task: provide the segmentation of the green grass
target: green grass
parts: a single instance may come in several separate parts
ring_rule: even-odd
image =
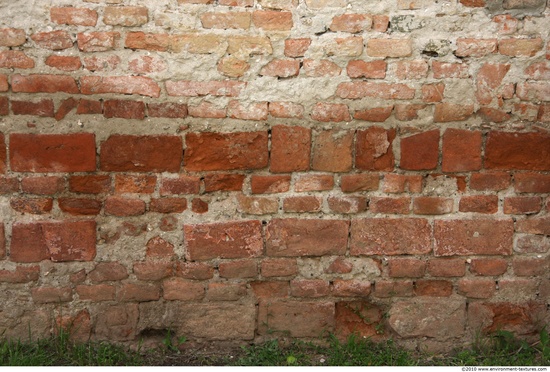
[[[540,333],[538,342],[530,344],[517,339],[510,332],[500,331],[489,337],[480,338],[470,348],[443,355],[421,354],[404,350],[390,340],[376,343],[368,339],[351,336],[343,342],[331,335],[327,343],[322,345],[296,340],[281,344],[276,339],[256,345],[251,345],[229,351],[205,354],[197,349],[181,347],[186,341],[184,337],[172,342],[173,335],[168,334],[157,349],[139,352],[126,350],[121,346],[104,342],[94,342],[78,343],[71,342],[67,334],[63,332],[48,339],[38,340],[32,342],[0,341],[0,365],[5,366],[121,366],[198,365],[267,366],[311,366],[316,365],[339,366],[413,366],[429,365],[452,366],[471,366],[494,365],[501,366],[550,365],[550,336],[544,328]]]

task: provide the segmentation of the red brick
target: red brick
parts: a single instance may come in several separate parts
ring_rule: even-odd
[[[341,220],[315,220],[293,219],[275,219],[268,223],[266,234],[266,243],[267,255],[281,257],[310,256],[322,256],[328,254],[342,254],[346,251],[349,222]]]
[[[519,173],[514,175],[514,187],[516,192],[523,193],[550,193],[550,175],[541,174],[535,173]]]
[[[80,99],[77,106],[77,114],[102,114],[103,112],[102,101],[96,101],[84,99]]]
[[[258,276],[258,272],[257,263],[252,260],[236,260],[234,261],[224,262],[220,263],[218,268],[220,277],[225,278],[231,279],[235,279],[254,278]]]
[[[505,214],[535,214],[541,211],[541,197],[532,197],[506,197],[504,200],[503,210]]]
[[[496,285],[493,280],[483,279],[469,279],[465,278],[458,281],[458,293],[465,296],[469,298],[474,298],[478,299],[489,298],[493,296],[496,291]]]
[[[10,47],[19,46],[25,44],[26,40],[26,35],[24,29],[8,28],[0,28],[0,46],[6,47]]]
[[[188,112],[187,105],[178,103],[170,102],[163,103],[147,103],[148,111],[148,116],[151,117],[177,118],[183,118],[187,117]]]
[[[0,97],[0,116],[4,116],[9,115],[9,99],[6,97]],[[6,88],[7,90],[7,87]],[[5,164],[5,161],[4,162]]]
[[[331,211],[335,213],[349,214],[354,213],[361,213],[367,209],[367,199],[364,197],[356,197],[352,196],[338,197],[334,196],[327,199],[328,205]]]
[[[402,121],[410,121],[416,119],[418,119],[419,115],[419,111],[426,109],[426,105],[422,104],[397,104],[394,106],[395,112],[395,119]]]
[[[298,177],[295,182],[295,191],[298,192],[318,191],[322,191],[331,190],[334,186],[334,177],[331,175],[306,174]]]
[[[372,25],[372,20],[371,16],[364,14],[345,14],[333,17],[332,22],[329,28],[332,31],[338,32],[339,31],[353,33],[358,33],[370,30]]]
[[[534,63],[528,66],[525,70],[525,75],[534,80],[550,80],[550,61],[540,62]]]
[[[204,283],[201,283],[189,281],[179,278],[171,278],[166,280],[162,282],[163,295],[164,299],[168,300],[191,301],[196,300],[200,300],[204,297],[205,293],[205,287]]]
[[[200,198],[198,198],[194,197],[191,203],[191,209],[194,213],[203,214],[208,212],[209,206],[208,207],[208,202]]]
[[[510,186],[511,182],[511,175],[507,173],[499,172],[491,172],[489,173],[472,173],[470,180],[470,187],[472,190],[485,191],[489,190],[493,191],[497,191],[506,189]]]
[[[352,220],[351,231],[350,254],[355,256],[360,255],[378,255],[426,254],[432,251],[432,228],[426,219],[418,218],[370,218],[362,219]]]
[[[481,107],[477,112],[477,113],[484,123],[500,123],[508,121],[512,115],[505,111],[486,107]]]
[[[34,93],[51,93],[62,92],[76,94],[74,93],[79,93],[79,89],[73,77],[62,75],[57,75],[37,74],[24,76],[19,74],[16,74],[11,76],[11,84],[13,92]]]
[[[170,195],[191,194],[198,194],[200,190],[200,178],[191,176],[181,176],[177,178],[163,178],[160,189],[160,196]]]
[[[160,86],[149,77],[137,76],[102,77],[96,76],[85,76],[80,78],[80,86],[83,94],[97,94],[108,93],[131,94],[153,97],[159,97],[160,93]]]
[[[278,212],[279,208],[279,203],[277,198],[257,197],[251,197],[242,195],[238,195],[237,198],[238,206],[237,210],[242,213],[252,214],[256,215],[273,214]]]
[[[426,84],[421,87],[422,93],[422,101],[428,103],[433,103],[442,101],[444,97],[445,85],[444,83],[436,83],[432,84]]]
[[[151,281],[156,281],[161,280],[168,277],[173,276],[174,272],[174,265],[171,261],[166,262],[162,261],[158,262],[154,261],[155,262],[138,262],[134,263],[133,267],[133,271],[135,275],[138,280]]]
[[[283,210],[286,212],[294,213],[317,212],[321,211],[322,203],[322,198],[313,196],[295,196],[293,197],[287,197],[283,199]]]
[[[422,190],[422,176],[418,175],[385,174],[384,177],[383,191],[389,193],[402,193],[407,191],[411,193],[420,193]]]
[[[44,32],[35,33],[30,38],[41,48],[53,50],[61,50],[70,48],[74,45],[70,35],[67,31],[59,30],[58,31]]]
[[[47,176],[43,177],[26,177],[21,180],[22,191],[28,193],[40,195],[53,195],[59,192],[63,191],[65,182],[63,178],[55,176]]]
[[[267,76],[283,78],[294,77],[298,75],[300,68],[300,62],[297,60],[273,59],[259,71],[259,76]]]
[[[290,282],[290,292],[291,296],[298,297],[316,298],[321,297],[327,296],[330,292],[330,287],[329,282],[319,279],[295,279]]]
[[[394,157],[392,144],[396,134],[396,129],[391,129],[387,130],[380,127],[371,127],[365,130],[361,130],[357,131],[357,137],[355,151],[356,154],[355,165],[357,169],[366,170],[386,170],[390,171],[394,169],[395,158]]]
[[[24,197],[20,198],[12,198],[10,201],[10,206],[15,210],[21,213],[36,214],[43,214],[47,213],[51,211],[53,206],[53,199],[49,198],[29,198]]]
[[[354,119],[375,122],[384,122],[390,117],[393,110],[393,106],[389,106],[385,107],[380,107],[364,109],[360,110],[356,110],[353,115]]]
[[[340,83],[337,88],[336,94],[339,98],[350,99],[372,98],[376,98],[390,100],[390,99],[405,100],[413,99],[415,95],[415,89],[405,84],[397,84],[362,81],[356,81],[352,82],[348,82]]]
[[[303,118],[304,111],[304,107],[302,105],[290,102],[269,102],[268,107],[269,113],[272,117],[283,118]]]
[[[15,50],[0,51],[0,68],[11,68],[26,69],[30,69],[35,67],[35,63],[33,59],[27,56],[24,52]]]
[[[84,176],[71,176],[69,179],[69,189],[71,192],[82,193],[95,194],[108,193],[111,188],[111,177],[108,175],[86,175]]]
[[[516,232],[526,233],[529,234],[550,235],[550,215],[549,217],[532,218],[521,220],[516,221]]]
[[[101,201],[95,199],[83,198],[59,198],[58,201],[59,208],[64,212],[73,215],[97,215],[101,212],[102,205]]]
[[[521,83],[517,84],[516,91],[517,97],[524,101],[550,101],[550,82],[546,81],[536,81],[532,82]],[[546,107],[546,105],[541,105],[541,107]]]
[[[493,259],[485,258],[478,259],[472,259],[470,265],[470,270],[474,275],[485,276],[496,276],[503,275],[507,270],[508,264],[506,260],[497,258]]]
[[[3,222],[1,223],[0,224],[0,259],[5,259],[6,257],[6,244],[5,227]]]
[[[148,136],[112,135],[106,141],[101,144],[100,161],[100,170],[107,171],[152,172],[179,172],[183,153],[183,146],[181,137],[168,135]]]
[[[502,169],[506,170],[511,169],[540,170],[550,170],[550,154],[547,150],[550,146],[550,135],[542,133],[526,133],[500,132],[492,131],[488,135],[485,152],[485,160],[484,164],[486,169]]]
[[[185,151],[184,162],[186,170],[193,171],[228,170],[245,169],[259,169],[268,166],[268,139],[267,132],[214,133],[212,132],[204,132],[202,133],[188,133],[186,136],[186,143],[187,147]]]
[[[254,11],[252,17],[254,25],[258,28],[268,31],[286,31],[292,29],[293,25],[292,14],[291,12],[271,11]]]
[[[108,55],[104,56],[100,55],[96,55],[91,57],[84,57],[83,61],[84,63],[84,68],[90,71],[114,71],[121,62],[121,58],[116,55]]]
[[[213,278],[214,274],[214,268],[208,264],[197,262],[178,262],[177,270],[176,275],[185,279],[204,280]]]
[[[70,287],[64,287],[60,288],[52,287],[36,287],[31,289],[31,293],[33,301],[36,304],[54,303],[69,302],[72,300],[72,291]]]
[[[117,295],[117,300],[120,302],[138,302],[159,301],[161,294],[161,290],[160,285],[156,284],[136,283],[123,283],[118,290]]]
[[[462,38],[458,38],[456,42],[457,46],[457,49],[455,53],[457,57],[483,57],[489,54],[496,53],[497,51],[497,39],[484,39]]]
[[[187,81],[183,80],[181,81],[166,81],[166,90],[168,95],[173,96],[187,96],[191,97],[212,95],[210,96],[221,96],[234,97],[239,96],[241,92],[245,87],[247,83],[229,80],[221,81],[203,81],[199,82],[195,81]]]
[[[516,276],[542,276],[546,274],[550,268],[550,261],[546,258],[515,258],[512,262],[513,271]]]
[[[106,100],[104,103],[104,109],[103,113],[106,118],[115,118],[132,119],[143,120],[145,117],[145,103],[141,101],[117,100]]]
[[[421,170],[434,169],[438,166],[439,154],[439,141],[440,135],[439,130],[433,130],[427,132],[421,133],[401,139],[401,153],[400,168],[410,170]]]
[[[163,52],[168,50],[170,45],[170,38],[168,34],[158,34],[139,32],[130,32],[126,34],[125,45],[126,48],[134,49],[138,49]]]
[[[144,214],[146,209],[145,203],[143,200],[118,197],[108,197],[105,201],[105,214],[112,215],[120,217],[131,216],[135,216]]]
[[[472,212],[477,213],[492,214],[497,213],[498,209],[498,195],[473,195],[471,196],[465,196],[461,197],[459,204],[459,212]]]
[[[0,270],[0,282],[17,284],[15,283],[27,283],[39,280],[40,274],[40,266],[32,266],[28,267],[24,266],[16,266],[14,271],[8,270]]]
[[[104,284],[100,284],[98,285],[80,285],[76,286],[76,291],[81,301],[94,301],[92,302],[110,301],[115,300],[116,294],[116,287],[112,285]]]
[[[261,222],[256,220],[249,221],[212,223],[210,224],[184,225],[184,233],[185,245],[187,248],[187,259],[192,260],[207,260],[215,258],[240,258],[257,257],[261,255],[263,250],[263,243]]]
[[[352,156],[354,132],[350,131],[330,130],[320,132],[316,134],[312,154],[312,169],[317,171],[338,172],[348,172],[352,166]]]
[[[510,39],[500,39],[498,43],[498,49],[499,53],[508,56],[516,57],[517,56],[523,56],[532,57],[538,52],[542,50],[544,43],[541,38],[527,39],[512,38]]]
[[[178,198],[174,198],[174,200],[170,200],[170,198],[166,198],[164,199],[160,199],[161,203],[157,203],[159,199],[152,199],[149,207],[151,212],[168,213],[173,213],[173,209],[177,208],[181,208]],[[158,226],[160,230],[166,232],[171,231],[175,231],[178,227],[178,220],[174,215],[167,216],[161,217],[159,221]],[[187,200],[183,199],[185,203],[184,207],[180,212],[186,209],[187,205]],[[176,202],[172,205],[168,204],[172,201]],[[162,202],[168,201],[166,205]]]
[[[77,100],[71,97],[62,101],[57,111],[54,116],[57,121],[64,119],[66,115],[70,113],[72,110],[76,108],[78,104]]]
[[[297,263],[295,259],[285,258],[268,258],[261,261],[261,275],[264,277],[280,277],[295,276],[298,272],[298,268]]]
[[[340,182],[341,190],[346,193],[349,193],[361,191],[373,191],[378,190],[380,178],[378,174],[348,174],[346,175],[342,175]]]
[[[434,197],[415,197],[413,201],[413,211],[415,214],[426,215],[439,215],[446,214],[454,212],[453,211],[454,200],[450,198]]]
[[[193,117],[210,118],[224,118],[227,116],[226,111],[226,107],[220,108],[213,104],[209,102],[203,101],[199,105],[195,106],[188,106],[188,112],[189,116]]]
[[[387,63],[383,60],[369,61],[369,62],[361,60],[352,60],[348,62],[347,69],[347,73],[350,78],[356,78],[379,79],[384,79],[386,76]]]
[[[152,238],[147,242],[146,247],[146,259],[171,259],[174,255],[174,245],[161,238],[160,235]]]
[[[414,80],[423,79],[427,77],[429,66],[427,62],[423,60],[415,60],[411,61],[400,61],[395,64],[395,73],[398,79],[403,80]]]
[[[234,100],[229,102],[228,109],[228,116],[233,119],[250,120],[260,121],[267,120],[268,116],[268,106],[267,102],[253,102],[243,103],[239,101]]]
[[[371,57],[388,57],[393,58],[406,57],[412,55],[412,41],[409,39],[370,39],[367,43],[367,55]]]
[[[97,12],[91,9],[84,8],[64,7],[51,7],[50,10],[50,17],[52,22],[63,25],[95,26],[97,22],[98,16]]]
[[[144,193],[149,194],[154,192],[156,184],[156,176],[142,175],[115,175],[115,193]]]
[[[437,220],[434,225],[435,247],[434,252],[436,256],[465,255],[509,255],[512,253],[514,222],[510,219],[478,219],[474,220]]]
[[[296,126],[293,127],[289,126],[277,125],[272,128],[271,138],[270,171],[274,173],[282,173],[300,171],[308,171],[310,162],[311,134],[311,129]]]
[[[340,75],[342,70],[337,64],[329,60],[324,59],[322,60],[305,59],[303,62],[303,68],[306,76],[311,77],[335,77]]]
[[[314,120],[324,122],[337,122],[350,121],[351,119],[348,106],[345,104],[337,104],[322,102],[315,104],[312,110],[311,117]]]
[[[537,105],[528,103],[524,103],[520,102],[521,103],[515,103],[511,112],[520,118],[520,119],[528,121],[536,121],[538,116],[540,107]]]
[[[434,78],[438,79],[447,78],[462,78],[464,79],[469,77],[469,68],[468,64],[464,63],[448,63],[436,61],[432,61],[432,69],[434,76]]]
[[[18,172],[79,172],[94,171],[96,167],[95,150],[95,136],[90,133],[60,134],[19,134],[15,133],[10,135],[10,162],[12,170]]]
[[[279,193],[286,192],[290,189],[290,185],[291,177],[288,175],[272,176],[265,176],[253,175],[251,178],[251,192],[254,194],[262,194]]]
[[[308,49],[311,44],[311,38],[299,38],[297,39],[285,39],[285,45],[284,52],[285,56],[293,58],[302,57],[304,56]]]
[[[334,274],[346,274],[352,272],[354,266],[352,262],[341,257],[338,257],[331,262],[329,266],[325,269],[325,273]]]
[[[247,288],[246,284],[242,283],[209,283],[207,293],[207,299],[211,301],[236,301],[243,297],[247,296]]]
[[[391,214],[409,214],[411,207],[411,198],[409,197],[392,198],[384,197],[371,197],[369,201],[369,209],[372,213]]]
[[[241,191],[243,187],[245,176],[241,174],[209,174],[204,176],[204,180],[205,192],[228,191]]]
[[[547,123],[550,122],[550,104],[541,104],[539,110],[537,120],[543,122]]]
[[[393,258],[388,261],[388,268],[390,277],[399,278],[420,278],[425,275],[426,267],[427,266],[426,262],[420,259],[410,258]]]
[[[460,0],[460,2],[463,6],[470,7],[485,7],[486,1],[487,0]]]
[[[435,105],[434,118],[434,122],[445,123],[443,122],[463,121],[467,120],[474,112],[474,105],[463,105],[448,103],[439,103]]]
[[[254,295],[258,298],[264,298],[268,299],[273,298],[284,298],[289,296],[290,287],[289,286],[289,282],[277,281],[257,281],[255,282],[251,282],[251,286],[254,292]]]
[[[495,95],[495,89],[499,87],[510,68],[510,64],[492,64],[486,63],[479,69],[476,81],[476,98],[480,104],[487,105],[491,103]]]
[[[453,287],[451,282],[442,280],[432,280],[425,279],[416,281],[414,291],[417,296],[443,297],[447,297],[451,296]]]
[[[131,27],[140,26],[148,22],[148,9],[145,7],[134,7],[130,6],[118,7],[107,6],[104,10],[103,22],[108,25]]]
[[[465,275],[465,260],[459,258],[457,259],[430,259],[428,262],[427,271],[431,276],[436,277],[460,277]]]
[[[443,135],[443,147],[442,170],[445,172],[459,172],[477,170],[481,169],[481,157],[482,135],[481,131],[472,131],[448,128]]]
[[[203,28],[210,29],[249,29],[251,22],[251,17],[250,13],[244,12],[208,12],[201,14],[200,19]]]
[[[151,200],[149,208],[151,212],[166,213],[181,213],[187,209],[187,200],[183,198],[161,198],[159,199],[155,198]]]
[[[77,33],[77,42],[79,50],[86,52],[102,52],[112,50],[114,50],[117,46],[118,41],[120,37],[120,33],[116,32],[90,32],[86,33]],[[72,41],[71,44],[72,47]]]
[[[90,261],[95,257],[96,251],[96,225],[95,221],[64,221],[62,222],[51,222],[19,223],[13,224],[11,241],[10,260],[17,262],[36,262],[47,259],[54,261]]]
[[[413,295],[413,282],[409,280],[397,281],[385,281],[376,281],[374,289],[374,295],[381,298],[394,297],[408,297]]]
[[[372,28],[374,31],[381,32],[383,33],[387,31],[387,29],[389,26],[389,17],[386,15],[373,15],[372,18],[373,19]]]
[[[117,262],[99,262],[92,271],[89,272],[88,277],[93,283],[103,282],[108,281],[119,281],[128,278],[128,275],[126,267]]]

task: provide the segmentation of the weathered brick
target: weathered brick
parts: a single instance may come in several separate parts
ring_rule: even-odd
[[[346,175],[342,175],[340,182],[340,185],[343,192],[349,193],[361,191],[372,191],[377,190],[379,186],[379,182],[380,178],[378,174],[348,174]]]
[[[407,191],[413,193],[420,193],[422,190],[422,176],[418,175],[385,174],[384,176],[383,191],[390,193],[402,193]]]
[[[15,50],[6,50],[0,52],[0,68],[11,68],[26,69],[30,69],[35,67],[35,63],[33,59],[26,55],[24,52]]]
[[[312,151],[312,169],[317,171],[340,172],[348,172],[352,166],[352,156],[354,132],[350,131],[330,130],[317,133],[314,140],[314,145]]]
[[[217,70],[222,74],[226,76],[235,78],[236,77],[240,77],[244,75],[250,68],[250,64],[244,60],[234,57],[230,56],[222,58],[218,61]]]
[[[112,50],[116,48],[118,41],[120,37],[120,33],[116,32],[90,32],[86,33],[77,33],[77,44],[79,49],[84,52],[102,52]]]
[[[525,193],[546,193],[550,192],[550,176],[542,174],[534,173],[519,173],[514,175],[514,187],[516,192]]]
[[[97,94],[108,93],[131,94],[153,97],[159,97],[160,93],[160,86],[149,77],[135,76],[111,77],[85,76],[80,78],[80,87],[83,94]]]
[[[136,283],[123,283],[117,292],[117,300],[120,302],[138,302],[157,301],[160,299],[161,291],[160,285],[156,284]]]
[[[70,287],[63,287],[59,288],[55,287],[36,287],[31,289],[31,293],[32,297],[34,303],[38,304],[53,303],[70,302],[73,296],[72,291]]]
[[[325,122],[337,122],[350,121],[351,119],[348,106],[345,104],[338,104],[323,102],[319,102],[312,108],[311,118],[318,121]]]
[[[191,176],[181,176],[177,178],[168,178],[164,177],[161,184],[160,191],[161,196],[171,195],[190,194],[198,194],[200,190],[200,178]]]
[[[189,116],[193,117],[208,118],[225,118],[227,115],[226,111],[227,111],[225,107],[221,108],[216,105],[206,101],[202,101],[199,105],[193,106],[188,106],[188,112]]]
[[[465,272],[465,265],[466,263],[464,259],[456,258],[452,258],[450,259],[432,259],[428,261],[427,271],[431,276],[436,277],[459,277],[464,276]]]
[[[547,236],[541,235],[524,235],[520,236],[517,236],[515,243],[514,251],[520,253],[544,253],[550,251],[550,240]]]
[[[427,132],[421,133],[401,139],[401,153],[400,168],[410,170],[419,170],[434,169],[437,167],[439,159],[439,143],[440,135],[439,130],[433,130]]]
[[[464,79],[469,77],[469,68],[468,64],[464,63],[449,63],[436,61],[432,61],[432,69],[434,76],[434,78],[438,79],[447,78],[460,78]]]
[[[184,225],[184,237],[187,250],[186,256],[190,260],[206,260],[216,258],[241,258],[256,257],[262,254],[263,246],[262,230],[260,221],[244,221],[240,222],[232,222],[190,225]]]
[[[156,183],[156,176],[142,175],[115,175],[115,193],[153,193],[155,189]]]
[[[548,101],[550,98],[550,82],[546,81],[536,81],[534,82],[528,82],[517,84],[516,90],[516,94],[521,100],[528,101]],[[541,105],[541,107],[546,107],[545,105]]]
[[[112,215],[120,217],[133,216],[141,215],[145,213],[146,207],[144,200],[127,198],[117,197],[111,196],[113,197],[108,197],[105,201],[105,214]]]
[[[334,176],[332,175],[306,174],[298,176],[295,182],[295,191],[298,192],[318,191],[322,191],[331,190],[334,186]]]
[[[413,213],[421,215],[439,215],[451,213],[453,212],[454,201],[452,198],[432,197],[424,196],[414,197],[413,204]]]
[[[479,69],[476,81],[476,97],[479,103],[485,105],[489,105],[495,97],[495,90],[499,87],[510,68],[510,64],[492,64],[486,63]]]
[[[347,73],[350,78],[359,78],[380,79],[384,79],[386,75],[387,64],[384,60],[371,61],[367,62],[362,60],[352,60],[348,62],[347,69]]]
[[[461,197],[459,204],[459,212],[472,212],[477,213],[492,214],[497,213],[498,209],[498,195],[472,195],[470,196],[465,196]]]
[[[53,204],[53,199],[49,198],[27,198],[24,197],[20,198],[11,198],[10,203],[11,208],[18,212],[22,213],[33,214],[43,214],[48,213],[52,210]]]
[[[541,38],[527,39],[512,38],[510,39],[500,39],[498,42],[498,49],[499,53],[504,55],[513,57],[518,56],[525,56],[532,57],[538,52],[542,50],[544,43]]]
[[[251,17],[250,13],[244,12],[207,12],[200,15],[200,20],[203,28],[210,29],[249,29],[251,22]]]
[[[41,48],[53,50],[61,50],[71,48],[73,45],[73,41],[70,35],[67,31],[61,30],[46,32],[41,32],[31,35],[31,39]]]
[[[105,100],[103,107],[103,113],[106,118],[115,118],[132,119],[143,120],[145,117],[145,103],[141,101],[119,100]]]
[[[380,127],[371,127],[365,130],[358,130],[355,149],[355,165],[357,169],[366,170],[393,170],[395,161],[392,144],[396,134],[396,129],[391,129],[387,130]]]
[[[467,255],[510,255],[512,252],[514,227],[512,219],[478,219],[472,220],[441,220],[435,221],[434,227],[435,247],[434,252],[436,256]]]
[[[51,222],[17,223],[13,225],[10,254],[10,259],[15,262],[38,262],[42,260],[49,259],[53,261],[90,261],[95,257],[96,251],[96,225],[95,221],[65,221],[61,222]]]
[[[138,262],[134,263],[133,267],[133,271],[135,275],[138,280],[151,281],[156,281],[161,280],[165,278],[173,276],[174,272],[174,265],[171,261],[166,262],[162,261],[147,261],[145,262]]]
[[[508,197],[504,198],[503,211],[506,214],[535,214],[541,211],[541,198],[536,196],[530,197],[526,196],[524,197]]]
[[[520,276],[534,276],[539,277],[545,275],[550,267],[550,261],[546,258],[515,258],[512,262],[512,267],[515,275]]]
[[[382,298],[395,297],[409,297],[413,295],[413,282],[410,280],[390,281],[383,280],[375,282],[374,291],[374,296]]]
[[[462,38],[458,38],[456,42],[457,48],[455,54],[460,57],[483,57],[489,54],[496,53],[497,51],[497,39],[484,39]]]
[[[137,32],[130,32],[126,34],[125,45],[126,48],[135,49],[149,50],[154,51],[160,51],[162,52],[167,51],[170,45],[170,38],[168,34],[164,34]]]
[[[449,103],[438,103],[435,105],[434,118],[434,122],[443,123],[447,122],[460,121],[465,121],[473,114],[474,110],[474,105],[464,105]]]
[[[246,169],[257,169],[266,167],[268,164],[268,140],[266,132],[217,133],[189,133],[186,137],[186,148],[184,160],[185,168],[191,171],[227,170]]]
[[[291,177],[288,175],[272,176],[267,176],[253,175],[251,178],[251,192],[254,194],[265,194],[286,192],[289,190],[290,186]]]
[[[304,111],[304,107],[300,104],[289,102],[269,102],[268,106],[269,114],[274,117],[281,118],[303,118]]]
[[[79,300],[84,301],[91,301],[96,302],[107,301],[111,301],[115,300],[116,294],[116,287],[112,285],[106,284],[100,284],[96,285],[80,285],[76,286],[76,293],[78,294]]]
[[[101,144],[100,161],[100,169],[104,171],[113,171],[118,172],[122,171],[137,172],[179,172],[183,153],[183,146],[181,137],[168,135],[150,136],[112,135],[105,141]]]
[[[443,280],[420,279],[415,282],[415,286],[414,291],[417,296],[443,297],[447,297],[451,296],[453,287],[452,282]]]
[[[191,96],[189,97],[210,95],[217,96],[223,96],[234,97],[239,95],[246,85],[246,83],[228,80],[224,81],[209,81],[203,82],[180,80],[182,81],[166,81],[166,88],[168,95],[173,96]]]
[[[247,296],[247,286],[243,283],[209,283],[206,296],[208,300],[213,301],[236,301],[243,297]]]
[[[355,256],[358,255],[376,255],[425,254],[431,252],[433,244],[432,239],[432,229],[427,220],[420,218],[405,218],[401,219],[379,218],[362,219],[352,220],[351,229],[350,254]]]
[[[338,31],[353,33],[358,33],[370,30],[372,25],[372,19],[370,15],[364,14],[345,14],[333,17],[331,25],[329,27],[331,31],[339,32]]]
[[[339,84],[336,91],[336,95],[341,98],[348,99],[358,99],[370,97],[371,98],[406,100],[414,99],[415,93],[415,89],[405,84],[397,84],[362,81],[355,81],[353,82],[345,82]]]
[[[282,277],[293,276],[298,273],[298,268],[297,264],[296,259],[288,258],[268,258],[261,261],[261,275],[264,277]]]
[[[291,296],[295,297],[314,298],[323,297],[327,296],[330,292],[330,286],[329,282],[321,279],[295,279],[290,282],[290,292]]]
[[[186,279],[201,280],[211,279],[214,275],[214,268],[210,265],[205,263],[197,262],[178,262],[176,274],[178,276]]]
[[[95,26],[97,22],[98,16],[97,12],[91,9],[86,8],[64,7],[51,7],[50,10],[50,17],[52,21],[58,24],[88,26]]]
[[[360,110],[356,110],[353,115],[354,119],[375,122],[384,122],[390,117],[393,110],[393,106],[388,106],[384,107],[380,107],[370,108]]]
[[[304,56],[308,49],[311,44],[311,38],[299,38],[297,39],[285,39],[285,45],[284,52],[285,56],[293,58],[302,57]]]
[[[273,48],[271,42],[269,38],[264,36],[234,36],[227,39],[228,45],[227,52],[232,55],[234,55],[242,58],[246,57],[247,58],[252,55],[269,55],[273,53]]]
[[[10,159],[11,169],[18,172],[79,172],[94,171],[96,167],[95,160],[95,137],[92,133],[69,134],[64,135],[60,134],[19,134],[15,133],[10,135]]]
[[[283,199],[283,209],[285,212],[296,213],[317,212],[321,211],[322,204],[322,200],[320,197],[312,196],[291,196]]]
[[[173,102],[165,102],[163,103],[147,103],[148,113],[149,118],[150,117],[177,118],[183,118],[187,117],[188,111],[187,105]]]
[[[27,283],[39,280],[40,272],[40,266],[16,266],[14,270],[0,270],[0,282],[17,284],[15,283]]]
[[[148,9],[145,7],[130,6],[116,7],[109,6],[105,7],[103,17],[103,22],[108,25],[131,27],[140,26],[148,22]]]
[[[11,84],[13,92],[32,93],[51,93],[62,92],[74,94],[79,93],[79,89],[73,77],[62,75],[56,75],[40,74],[26,75],[14,74],[11,78]]]
[[[279,204],[278,199],[274,198],[264,197],[259,197],[239,195],[238,194],[237,199],[238,205],[237,210],[242,213],[257,215],[273,214],[278,212],[279,208]]]
[[[253,12],[252,17],[253,22],[256,27],[268,31],[287,31],[293,28],[292,12],[274,11],[267,10],[263,11],[259,10]]]
[[[470,298],[475,298],[479,299],[492,297],[496,290],[496,285],[493,280],[485,279],[469,279],[465,278],[458,281],[458,293]]]
[[[537,170],[550,170],[550,152],[546,151],[550,146],[550,135],[542,133],[525,133],[503,132],[491,131],[488,135],[485,152],[485,160],[484,164],[486,169],[501,169],[505,170],[514,169]]]
[[[327,201],[330,210],[335,213],[349,214],[354,213],[361,213],[367,209],[367,199],[364,197],[358,197],[350,196],[338,197],[334,196],[328,198]]]
[[[23,45],[26,41],[26,35],[24,29],[8,28],[0,28],[0,46],[9,47],[13,47]]]
[[[525,219],[516,221],[516,232],[532,234],[546,235],[550,235],[550,217],[541,217],[539,218],[536,217],[532,218]]]
[[[346,250],[349,225],[348,221],[338,220],[315,220],[293,219],[275,219],[268,223],[266,234],[266,243],[267,255],[281,257],[308,256],[322,256],[328,254],[343,254]]]
[[[437,83],[433,84],[427,84],[423,85],[421,89],[422,93],[422,101],[428,103],[433,103],[442,101],[444,97],[445,87],[445,83]]]
[[[400,61],[395,64],[395,73],[398,79],[403,80],[414,80],[423,79],[427,77],[429,66],[427,62],[423,60],[415,60],[411,61]]]
[[[191,204],[191,209],[194,213],[203,214],[208,212],[209,208],[208,201],[204,200],[204,199],[196,197],[192,199]]]
[[[283,281],[255,281],[250,284],[254,292],[254,295],[258,298],[264,298],[268,299],[279,298],[285,298],[289,296],[290,287],[289,286],[289,282]]]
[[[229,117],[235,119],[247,120],[262,121],[267,120],[268,116],[268,102],[249,102],[245,103],[235,100],[229,102],[227,113]]]
[[[342,69],[335,63],[325,59],[321,60],[305,59],[303,62],[303,68],[306,76],[311,77],[331,77],[340,76]]]
[[[388,57],[393,58],[406,57],[412,55],[412,41],[409,39],[373,39],[375,38],[367,40],[367,54],[371,57]]]

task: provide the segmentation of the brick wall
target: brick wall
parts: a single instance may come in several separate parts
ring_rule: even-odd
[[[477,333],[505,329],[526,337],[535,334],[549,320],[550,276],[550,11],[546,0],[398,0],[375,2],[360,0],[67,0],[22,0],[0,4],[3,16],[0,22],[0,272],[0,332],[8,337],[46,336],[60,325],[71,325],[76,338],[130,341],[169,329],[192,340],[252,341],[277,336],[316,338],[328,331],[343,337],[352,332],[378,339],[391,337],[409,345],[435,349],[472,341]]]

